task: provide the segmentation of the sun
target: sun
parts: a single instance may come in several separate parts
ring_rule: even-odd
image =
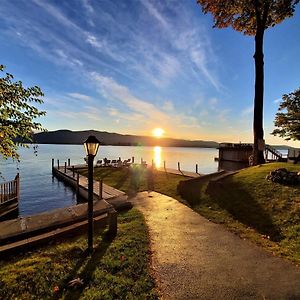
[[[152,130],[152,132],[153,136],[159,138],[163,136],[165,132],[162,128],[156,128]]]

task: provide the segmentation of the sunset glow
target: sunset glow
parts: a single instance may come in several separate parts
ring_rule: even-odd
[[[154,128],[152,132],[153,136],[159,138],[163,136],[165,132],[162,128]]]
[[[156,168],[160,168],[161,166],[161,147],[159,146],[155,146],[153,150],[154,150],[154,164]]]

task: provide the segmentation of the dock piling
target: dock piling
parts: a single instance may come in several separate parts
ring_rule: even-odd
[[[76,195],[78,199],[79,196],[79,173],[77,173],[76,184]]]
[[[75,170],[73,165],[72,167],[73,179],[75,176]]]
[[[57,159],[57,165],[58,171],[60,167],[59,163],[59,159]]]
[[[64,173],[66,173],[67,167],[67,162],[65,162],[64,165]]]
[[[178,171],[180,171],[180,162],[178,162]]]
[[[53,174],[54,164],[54,159],[52,157],[52,170],[51,168],[52,172]]]
[[[68,158],[68,166],[70,166],[70,158]]]
[[[117,213],[114,209],[108,212],[108,224],[109,222],[108,236],[111,238],[115,236],[116,236],[117,232]]]
[[[100,179],[99,184],[99,200],[102,200],[103,198],[103,179]]]
[[[132,163],[134,163],[134,155],[132,158]]]
[[[196,164],[196,172],[198,175],[198,164]]]

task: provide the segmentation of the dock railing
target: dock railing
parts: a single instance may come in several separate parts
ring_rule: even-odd
[[[19,200],[20,188],[20,182],[19,173],[18,173],[15,178],[14,180],[6,182],[0,183],[0,205],[8,202],[11,201]]]

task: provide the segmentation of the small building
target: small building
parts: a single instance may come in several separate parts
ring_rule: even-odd
[[[249,158],[252,154],[253,150],[253,148],[252,144],[247,144],[237,143],[239,144],[231,143],[221,143],[219,146],[219,161],[227,161],[236,162],[249,163]]]
[[[300,149],[292,148],[294,149],[288,149],[288,161],[291,162],[295,161],[296,159],[300,154]]]

